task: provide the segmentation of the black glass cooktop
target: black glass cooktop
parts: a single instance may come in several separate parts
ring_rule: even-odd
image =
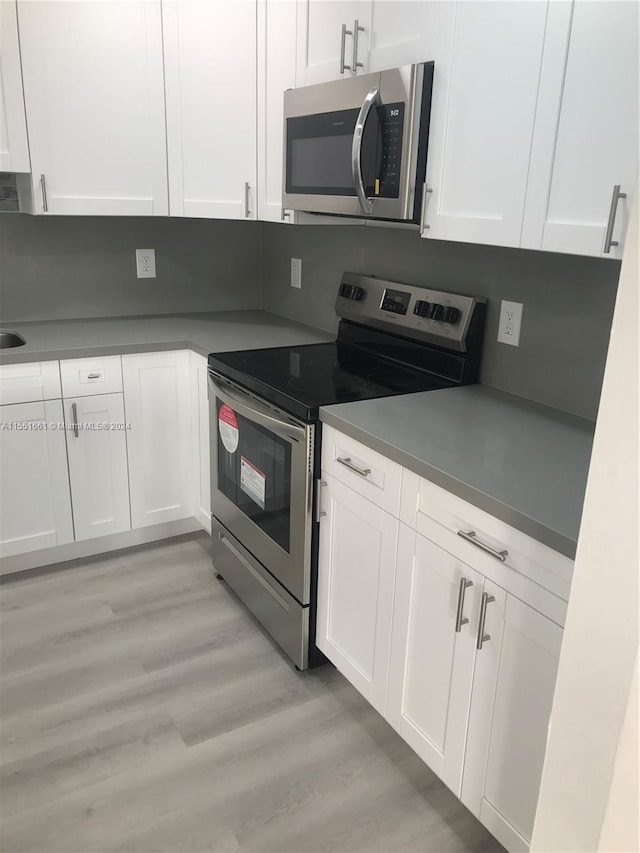
[[[456,383],[416,366],[384,357],[362,347],[337,341],[331,343],[279,348],[238,351],[209,355],[209,368],[235,382],[287,412],[307,421],[316,420],[320,406],[448,387]]]

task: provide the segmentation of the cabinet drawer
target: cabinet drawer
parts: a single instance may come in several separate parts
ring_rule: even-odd
[[[61,397],[61,390],[59,366],[59,361],[48,361],[20,364],[0,365],[0,404],[12,404],[26,402],[34,402]]]
[[[434,484],[405,469],[403,474],[400,518],[408,525],[429,538],[436,536],[441,545],[501,584],[518,596],[522,593],[509,585],[509,573],[517,572],[564,601],[568,600],[573,569],[573,561],[500,520]]]
[[[108,356],[106,357],[74,359],[60,361],[60,366],[63,394],[64,398],[102,394],[118,393],[123,391],[121,356]]]
[[[384,509],[393,516],[398,517],[399,513],[402,470],[400,466],[357,441],[332,428],[324,425],[322,437],[322,470]]]

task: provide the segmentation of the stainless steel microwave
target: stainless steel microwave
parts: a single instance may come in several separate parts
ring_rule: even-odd
[[[284,135],[283,208],[289,210],[416,223],[420,221],[426,168],[434,63],[428,62],[287,91],[284,95]]]

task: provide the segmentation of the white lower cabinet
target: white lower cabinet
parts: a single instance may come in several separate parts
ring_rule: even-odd
[[[489,636],[477,654],[472,695],[461,800],[509,851],[527,850],[531,839],[546,746],[548,730],[563,632],[561,628],[539,612],[486,579],[483,592],[492,598],[486,608],[485,635]]]
[[[192,418],[190,384],[190,355],[189,350],[126,355],[122,357],[124,396],[126,419],[132,426],[127,435],[132,528],[137,528],[187,518],[193,515],[192,470]]]
[[[195,499],[195,514],[205,530],[211,532],[210,456],[209,437],[208,376],[207,358],[191,352],[191,390],[192,414],[193,470],[193,483]]]
[[[388,721],[397,732],[510,852],[529,849],[540,785],[566,609],[564,576],[571,561],[525,535],[408,471],[401,470],[402,490],[399,510],[403,523],[359,493],[364,489],[359,479],[349,486],[328,473],[340,448],[355,444],[349,437],[327,427],[324,432],[320,516],[317,622],[317,645]],[[456,531],[479,528],[470,545]],[[356,445],[349,452],[365,459],[370,450]],[[367,462],[366,483],[377,468]]]
[[[324,653],[378,711],[384,714],[386,702],[395,564],[398,530],[398,521],[379,507],[327,474],[321,491],[321,507],[326,516],[322,518],[320,530],[318,576],[317,645]]]
[[[65,423],[76,428],[66,430],[67,446],[75,535],[77,541],[123,532],[131,529],[127,459],[127,449],[123,397],[122,393],[114,393],[64,399]]]
[[[6,557],[73,542],[73,530],[62,407],[61,401],[57,399],[0,406],[0,555]]]
[[[440,778],[459,796],[461,789],[467,726],[476,650],[476,631],[483,581],[482,575],[402,523],[399,537],[387,710],[387,720]]]

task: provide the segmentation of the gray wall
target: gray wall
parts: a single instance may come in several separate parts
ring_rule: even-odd
[[[373,274],[407,283],[487,297],[489,303],[481,382],[587,418],[595,419],[602,380],[620,266],[618,261],[420,239],[415,232],[355,226],[296,226],[268,224],[262,226],[262,272],[263,306],[266,310],[331,331],[338,325],[333,309],[337,287],[343,270]],[[524,304],[520,346],[516,348],[496,342],[500,302],[503,298]],[[290,257],[302,258],[302,290],[290,288]]]
[[[260,304],[260,227],[258,223],[162,218],[92,217],[43,217],[3,213],[0,217],[0,317],[4,323],[21,321],[258,308]],[[135,248],[155,248],[157,279],[136,279]]]

